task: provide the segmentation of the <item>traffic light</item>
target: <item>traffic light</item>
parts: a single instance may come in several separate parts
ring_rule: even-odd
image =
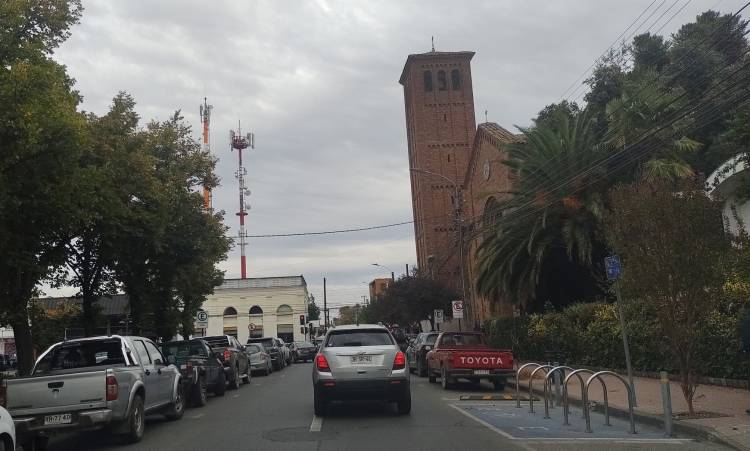
[[[302,313],[299,317],[300,325],[303,326],[305,325],[305,315],[303,314]]]

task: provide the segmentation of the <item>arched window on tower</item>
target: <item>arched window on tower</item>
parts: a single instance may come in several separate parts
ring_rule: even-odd
[[[423,77],[424,79],[424,87],[425,91],[429,92],[433,90],[433,85],[432,72],[428,70],[429,71],[424,71]]]
[[[445,71],[441,70],[439,70],[437,75],[438,85],[438,89],[442,91],[447,90],[447,79]]]
[[[451,72],[451,76],[452,88],[454,90],[459,90],[461,86],[460,73],[461,72],[457,69],[453,69]]]

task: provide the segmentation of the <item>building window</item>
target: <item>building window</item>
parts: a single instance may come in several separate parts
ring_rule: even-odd
[[[263,309],[256,305],[249,309],[249,315],[262,315],[263,313]]]
[[[223,316],[227,317],[228,316],[237,316],[237,310],[233,307],[228,307],[224,310],[223,315]]]
[[[277,314],[281,315],[288,314],[292,314],[293,312],[292,308],[289,305],[283,304],[279,306],[277,310]]]
[[[223,334],[225,335],[229,335],[235,337],[236,339],[238,335],[237,332],[237,327],[235,326],[224,326],[223,329]]]
[[[423,78],[424,76],[424,89],[429,92],[433,90],[433,85],[432,72],[430,71],[424,71]]]
[[[460,71],[457,69],[453,69],[451,73],[451,77],[452,87],[453,90],[459,90],[460,88],[461,81],[460,80]]]
[[[447,79],[445,71],[441,70],[439,70],[437,75],[438,83],[438,89],[442,91],[447,90]]]

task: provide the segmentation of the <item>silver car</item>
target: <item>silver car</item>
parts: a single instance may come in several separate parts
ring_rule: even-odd
[[[378,325],[345,325],[329,330],[315,359],[313,370],[314,406],[315,414],[321,416],[325,414],[330,401],[365,400],[381,400],[397,403],[399,415],[409,414],[411,409],[410,381],[405,354],[401,351],[392,335],[385,327]]]

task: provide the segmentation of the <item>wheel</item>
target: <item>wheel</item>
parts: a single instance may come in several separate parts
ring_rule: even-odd
[[[124,435],[128,443],[136,443],[141,441],[145,427],[144,404],[143,398],[137,394],[132,401],[130,414],[127,420],[127,431]]]
[[[214,394],[219,397],[224,396],[226,389],[226,377],[224,373],[222,368],[219,372],[217,379],[216,385],[214,390]]]
[[[397,403],[397,409],[399,415],[408,415],[411,410],[411,397],[410,392],[407,392],[406,395],[401,398]]]
[[[436,383],[437,379],[435,373],[428,367],[427,371],[428,375],[428,379],[429,383]]]
[[[444,390],[449,390],[451,387],[452,383],[448,381],[448,377],[445,369],[444,366],[441,370],[441,385]]]
[[[166,418],[171,421],[178,420],[183,416],[185,408],[185,402],[184,389],[182,385],[178,381],[178,386],[175,400],[169,407],[165,414]]]
[[[314,392],[314,412],[316,416],[323,416],[326,414],[328,405],[323,396],[319,394],[316,389]]]
[[[232,373],[228,388],[232,390],[235,390],[239,388],[240,384],[240,379],[241,379],[238,366],[237,368],[236,366],[232,371]]]
[[[505,380],[501,379],[497,379],[493,380],[494,389],[497,391],[503,391],[505,387]]]
[[[425,377],[426,375],[426,371],[420,358],[417,361],[417,375],[420,377]]]
[[[193,384],[191,388],[191,393],[190,397],[191,401],[194,406],[201,407],[206,405],[208,396],[207,391],[208,391],[206,382],[205,382],[204,378],[200,378],[197,384]]]

